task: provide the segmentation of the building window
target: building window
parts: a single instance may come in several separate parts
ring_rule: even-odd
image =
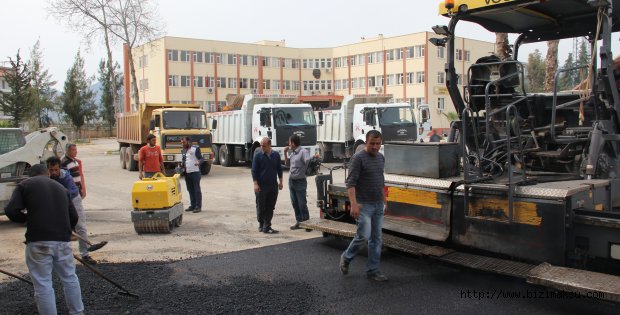
[[[387,50],[386,53],[386,61],[390,61],[394,60],[394,50]]]
[[[188,51],[186,51],[182,50],[180,56],[180,61],[183,62],[189,62],[190,60],[190,52]]]
[[[456,74],[457,80],[457,85],[462,85],[462,75],[460,74]]]
[[[258,56],[251,56],[251,66],[258,66]]]
[[[239,84],[239,88],[245,89],[248,88],[248,79],[246,78],[240,78]]]
[[[206,77],[206,86],[209,87],[214,87],[215,85],[215,78],[213,77],[208,77],[210,76]]]
[[[418,105],[422,105],[425,104],[425,99],[421,97],[417,97],[419,98],[416,98],[416,103],[414,104]]]
[[[298,68],[299,68],[300,60],[298,59],[292,59],[292,63],[291,67],[295,69]]]
[[[217,87],[220,88],[225,88],[227,87],[226,83],[227,79],[223,77],[219,77],[218,79],[217,77]]]
[[[250,88],[253,89],[257,89],[258,87],[258,79],[251,78],[250,81]]]
[[[194,86],[197,87],[203,87],[204,85],[204,77],[200,76],[195,76],[194,79]]]
[[[348,83],[349,85],[348,79],[343,79],[343,89],[348,89],[349,87],[349,86]]]
[[[242,65],[247,66],[248,64],[248,56],[246,55],[241,55],[239,56],[240,60],[239,63]]]
[[[445,111],[445,99],[443,97],[439,97],[438,100],[437,109],[442,112]]]
[[[437,46],[437,57],[440,58],[444,58],[445,54],[445,48],[440,46]]]
[[[399,60],[403,59],[403,50],[402,48],[398,48],[397,50],[396,48],[396,59]]]
[[[169,86],[174,87],[179,85],[179,80],[178,76],[174,75],[169,75],[168,78],[168,82]]]
[[[418,46],[414,46],[415,59],[416,58],[423,58],[425,55],[425,46],[423,45],[416,45]]]
[[[214,62],[214,58],[213,53],[206,52],[205,55],[205,62],[208,63],[212,63]]]
[[[327,58],[326,61],[326,68],[332,68],[332,60],[331,58]]]
[[[237,60],[236,60],[237,55],[235,54],[228,54],[227,59],[227,64],[231,65],[235,65]]]
[[[148,90],[148,79],[143,79],[139,80],[139,87],[141,91]],[[2,81],[3,85],[4,85],[4,80],[3,83]]]
[[[393,74],[389,74],[391,75],[387,75],[387,81],[386,81],[388,86],[396,84],[395,83],[395,75]]]
[[[463,60],[463,50],[461,49],[456,49],[455,52],[455,56],[456,60]]]
[[[376,78],[373,76],[369,76],[368,79],[368,86],[370,87],[374,87],[376,82]]]
[[[148,55],[144,55],[139,57],[139,68],[143,68],[148,66]]]
[[[350,66],[355,66],[357,63],[356,64],[357,58],[354,56],[350,56],[349,60],[350,64]]]
[[[186,87],[190,86],[190,76],[181,76],[180,79],[180,86],[182,87]]]
[[[376,86],[381,86],[381,88],[384,84],[384,79],[383,75],[380,75],[376,76]]]
[[[371,64],[375,63],[375,53],[373,52],[367,54],[368,63]]]
[[[404,74],[400,73],[396,75],[396,80],[398,85],[402,85],[403,83],[403,75]]]
[[[424,83],[425,81],[425,72],[423,71],[419,71],[421,72],[416,72],[416,78],[415,83]]]
[[[201,52],[193,52],[193,60],[194,62],[198,62],[202,63],[203,61],[203,53]]]
[[[171,61],[178,61],[178,50],[168,50],[168,60]]]
[[[465,50],[465,54],[464,58],[466,62],[469,62],[470,60],[470,52],[469,50]]]
[[[235,78],[228,78],[228,88],[237,88],[237,79]]]
[[[365,56],[364,54],[360,54],[359,56],[358,54],[358,64],[360,65],[364,65],[365,63]]]
[[[271,89],[270,86],[270,84],[271,80],[263,80],[263,89],[267,89],[267,90]]]
[[[409,46],[411,47],[407,47],[406,52],[406,57],[409,58],[414,58],[415,55],[414,46]]]
[[[270,65],[270,57],[263,57],[262,60],[263,67],[269,67]]]
[[[408,72],[406,78],[406,83],[409,84],[413,84],[415,81],[415,73],[413,72]]]
[[[442,84],[446,83],[445,82],[445,72],[438,72],[437,75],[437,83]]]
[[[291,90],[291,81],[289,80],[284,80],[284,90]]]

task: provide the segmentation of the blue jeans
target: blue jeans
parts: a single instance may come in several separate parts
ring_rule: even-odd
[[[308,211],[306,194],[307,188],[307,181],[305,178],[299,179],[293,179],[289,178],[289,188],[290,196],[296,219],[297,222],[305,221],[309,219],[309,211]]]
[[[357,222],[357,232],[347,249],[343,252],[342,256],[346,262],[350,262],[367,242],[368,250],[367,273],[372,273],[379,270],[382,244],[382,228],[384,217],[384,206],[383,202],[377,202],[373,203],[359,203],[360,213]]]
[[[198,170],[197,172],[186,173],[185,176],[186,185],[190,198],[190,207],[194,209],[202,209],[202,198],[200,184],[201,174]]]
[[[41,241],[39,242],[29,242],[26,247],[26,262],[34,287],[34,296],[39,314],[45,315],[52,314],[57,314],[55,295],[52,283],[52,270],[56,273],[62,284],[64,295],[70,314],[80,314],[84,311],[79,280],[75,272],[75,264],[70,242],[48,241]]]

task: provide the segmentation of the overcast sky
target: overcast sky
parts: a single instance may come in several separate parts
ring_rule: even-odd
[[[166,35],[173,36],[250,43],[262,40],[285,40],[288,47],[304,48],[311,47],[332,47],[358,42],[361,37],[371,37],[381,34],[388,37],[430,30],[435,24],[447,24],[448,19],[437,15],[439,1],[435,0],[361,0],[349,1],[327,0],[242,0],[228,1],[198,0],[159,0],[159,13],[166,26]],[[31,47],[40,39],[45,65],[57,82],[56,88],[62,90],[67,71],[72,64],[77,51],[81,50],[86,62],[86,70],[89,75],[96,75],[99,61],[106,55],[102,44],[96,42],[89,48],[82,39],[81,35],[48,15],[47,8],[50,3],[46,0],[2,0],[1,4],[3,13],[0,22],[2,44],[0,48],[0,62],[8,61],[8,57],[14,58],[18,49],[25,60],[29,59]],[[470,24],[459,26],[457,35],[481,40],[494,41],[494,35],[479,27]],[[571,46],[570,40],[561,43],[561,64]],[[121,46],[114,48],[113,58],[121,63],[122,59]],[[522,60],[534,47],[526,47],[520,54]],[[546,46],[537,46],[544,51]]]

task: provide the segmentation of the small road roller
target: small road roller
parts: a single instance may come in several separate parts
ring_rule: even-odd
[[[183,207],[179,173],[167,178],[163,173],[157,173],[151,178],[145,178],[135,182],[132,188],[132,203],[133,209],[131,216],[135,230],[138,234],[147,233],[170,233],[174,227],[179,227],[182,222]]]

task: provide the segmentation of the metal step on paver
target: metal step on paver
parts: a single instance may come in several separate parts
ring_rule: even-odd
[[[526,280],[529,283],[551,288],[566,292],[571,292],[573,298],[593,298],[602,299],[615,302],[620,302],[620,277],[612,275],[589,271],[564,267],[554,266],[547,263],[542,263],[530,271]]]

